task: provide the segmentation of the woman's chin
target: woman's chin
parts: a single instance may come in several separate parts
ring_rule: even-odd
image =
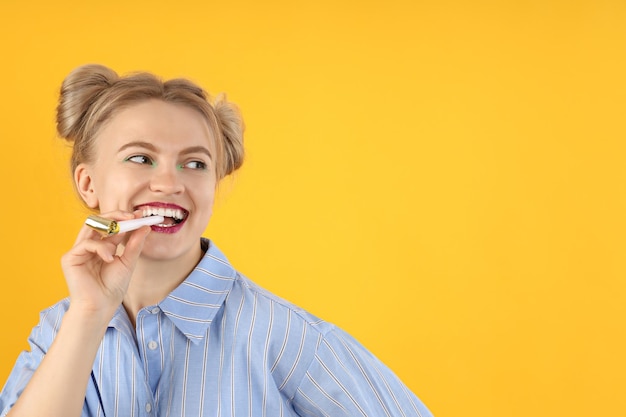
[[[168,239],[173,235],[165,236],[156,236],[157,234],[153,232],[147,238],[139,258],[143,261],[155,262],[184,261],[187,259],[194,264],[198,262],[201,255],[200,238],[186,244],[175,239]]]

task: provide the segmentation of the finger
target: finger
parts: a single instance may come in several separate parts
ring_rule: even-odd
[[[123,254],[120,257],[120,259],[125,265],[130,266],[135,264],[140,255],[144,245],[147,235],[151,232],[151,228],[148,226],[144,226],[136,230],[128,233],[129,237],[125,245]]]
[[[134,213],[120,210],[115,210],[117,211],[112,211],[98,214],[98,216],[113,220],[117,220],[118,221],[122,220],[126,220],[134,218]]]
[[[74,266],[81,265],[93,259],[95,255],[105,262],[109,263],[113,261],[117,249],[117,245],[111,241],[86,239],[77,244],[67,253],[62,257],[62,263],[67,266]]]

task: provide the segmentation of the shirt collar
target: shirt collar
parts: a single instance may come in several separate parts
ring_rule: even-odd
[[[194,343],[200,342],[205,336],[210,325],[224,302],[232,287],[237,273],[228,261],[224,254],[208,239],[202,237],[201,244],[206,253],[187,278],[164,299],[158,305],[163,312],[184,335]],[[121,305],[108,326],[115,327],[124,332],[128,332],[129,337],[134,338],[134,332],[130,327],[130,322],[123,307]]]
[[[207,239],[202,238],[202,247],[208,247],[203,257],[186,279],[159,304],[160,308],[183,334],[193,342],[198,342],[204,338],[210,325],[224,302],[234,283],[236,272],[221,251]]]

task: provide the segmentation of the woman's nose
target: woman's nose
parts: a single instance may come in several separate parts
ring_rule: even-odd
[[[150,182],[150,187],[151,191],[167,194],[176,194],[184,191],[184,185],[180,177],[180,173],[175,166],[173,167],[166,167],[162,165],[153,170]]]

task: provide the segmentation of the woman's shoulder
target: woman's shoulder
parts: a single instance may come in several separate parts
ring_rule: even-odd
[[[63,318],[69,307],[69,298],[65,298],[39,312],[39,322],[32,328],[29,339],[40,345],[43,349],[51,344],[59,330]]]
[[[254,312],[257,317],[268,316],[275,320],[281,321],[296,322],[323,336],[334,330],[336,326],[318,317],[314,314],[295,304],[273,293],[255,282],[246,276],[238,272],[236,277],[234,286],[228,302],[240,305],[245,304],[250,304],[254,308]]]
[[[249,321],[252,326],[253,321],[270,324],[280,324],[300,326],[322,336],[333,330],[336,327],[297,305],[271,292],[255,282],[234,268],[230,263],[227,258],[213,242],[207,239],[202,239],[202,245],[205,255],[200,265],[202,270],[214,277],[232,280],[232,286],[227,290],[228,295],[224,301],[226,309],[226,315],[235,315],[239,325],[244,321]]]
[[[54,304],[40,311],[39,316],[40,320],[40,324],[45,323],[57,327],[59,326],[62,318],[69,308],[70,304],[69,296],[65,298],[60,300]]]

